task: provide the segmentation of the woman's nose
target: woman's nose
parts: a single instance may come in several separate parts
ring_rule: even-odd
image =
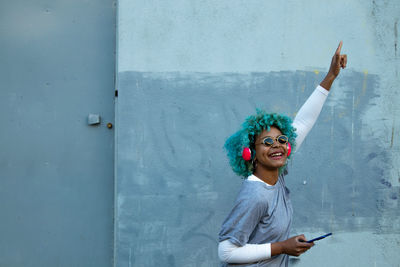
[[[272,145],[272,147],[278,147],[280,145],[278,141],[276,140],[275,139]]]

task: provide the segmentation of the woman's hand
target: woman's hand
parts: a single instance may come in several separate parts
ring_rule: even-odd
[[[277,255],[280,254],[287,254],[293,256],[299,256],[303,253],[305,252],[313,246],[314,246],[314,243],[306,243],[306,239],[304,235],[298,235],[300,236],[295,236],[288,239],[284,241],[271,244],[271,256]]]
[[[347,63],[347,55],[345,54],[341,54],[340,55],[343,42],[341,40],[339,44],[339,45],[335,52],[335,53],[332,58],[330,68],[325,78],[321,83],[320,85],[324,88],[329,91],[333,82],[339,74],[341,68],[343,69],[346,67]]]
[[[331,65],[329,70],[328,75],[332,75],[336,78],[339,74],[340,72],[340,68],[344,69],[346,67],[347,63],[347,55],[345,54],[342,55],[340,54],[343,42],[341,40],[339,44],[339,45],[333,57],[332,58]]]

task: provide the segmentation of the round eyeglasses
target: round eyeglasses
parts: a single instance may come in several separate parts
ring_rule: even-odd
[[[263,139],[261,143],[257,143],[260,144],[264,144],[266,146],[272,146],[276,140],[279,144],[287,144],[288,142],[288,137],[284,135],[281,135],[277,137],[273,137],[267,136]]]

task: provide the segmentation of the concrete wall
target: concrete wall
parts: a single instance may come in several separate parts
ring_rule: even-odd
[[[230,169],[222,147],[225,139],[237,129],[242,121],[258,107],[293,115],[324,76],[339,41],[344,40],[343,51],[349,55],[349,64],[335,84],[318,122],[291,163],[287,183],[292,193],[292,201],[295,209],[293,235],[303,233],[310,237],[333,231],[333,235],[299,258],[291,258],[291,264],[299,266],[399,266],[400,228],[399,113],[399,76],[398,25],[400,5],[397,1],[336,1],[332,3],[317,1],[155,1],[132,1],[120,0],[118,8],[118,80],[119,97],[117,106],[116,223],[116,266],[217,266],[217,235],[222,221],[231,208],[241,181]]]
[[[16,0],[0,2],[0,167],[0,267],[84,266],[111,266],[113,259],[113,198],[114,132],[106,127],[106,123],[114,121],[115,9],[114,1],[49,1],[45,0],[33,1]],[[86,121],[89,113],[99,114],[102,118],[102,124],[89,126]]]

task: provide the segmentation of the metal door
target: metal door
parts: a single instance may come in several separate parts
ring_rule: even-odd
[[[0,215],[0,266],[97,266],[112,266],[113,256],[113,218],[114,176],[113,172],[114,156],[114,130],[112,126],[114,118],[115,16],[115,1],[81,1],[73,0],[47,1],[18,1],[2,1],[0,5],[0,78]],[[89,113],[94,115],[88,124]],[[98,114],[101,123],[95,122]]]

